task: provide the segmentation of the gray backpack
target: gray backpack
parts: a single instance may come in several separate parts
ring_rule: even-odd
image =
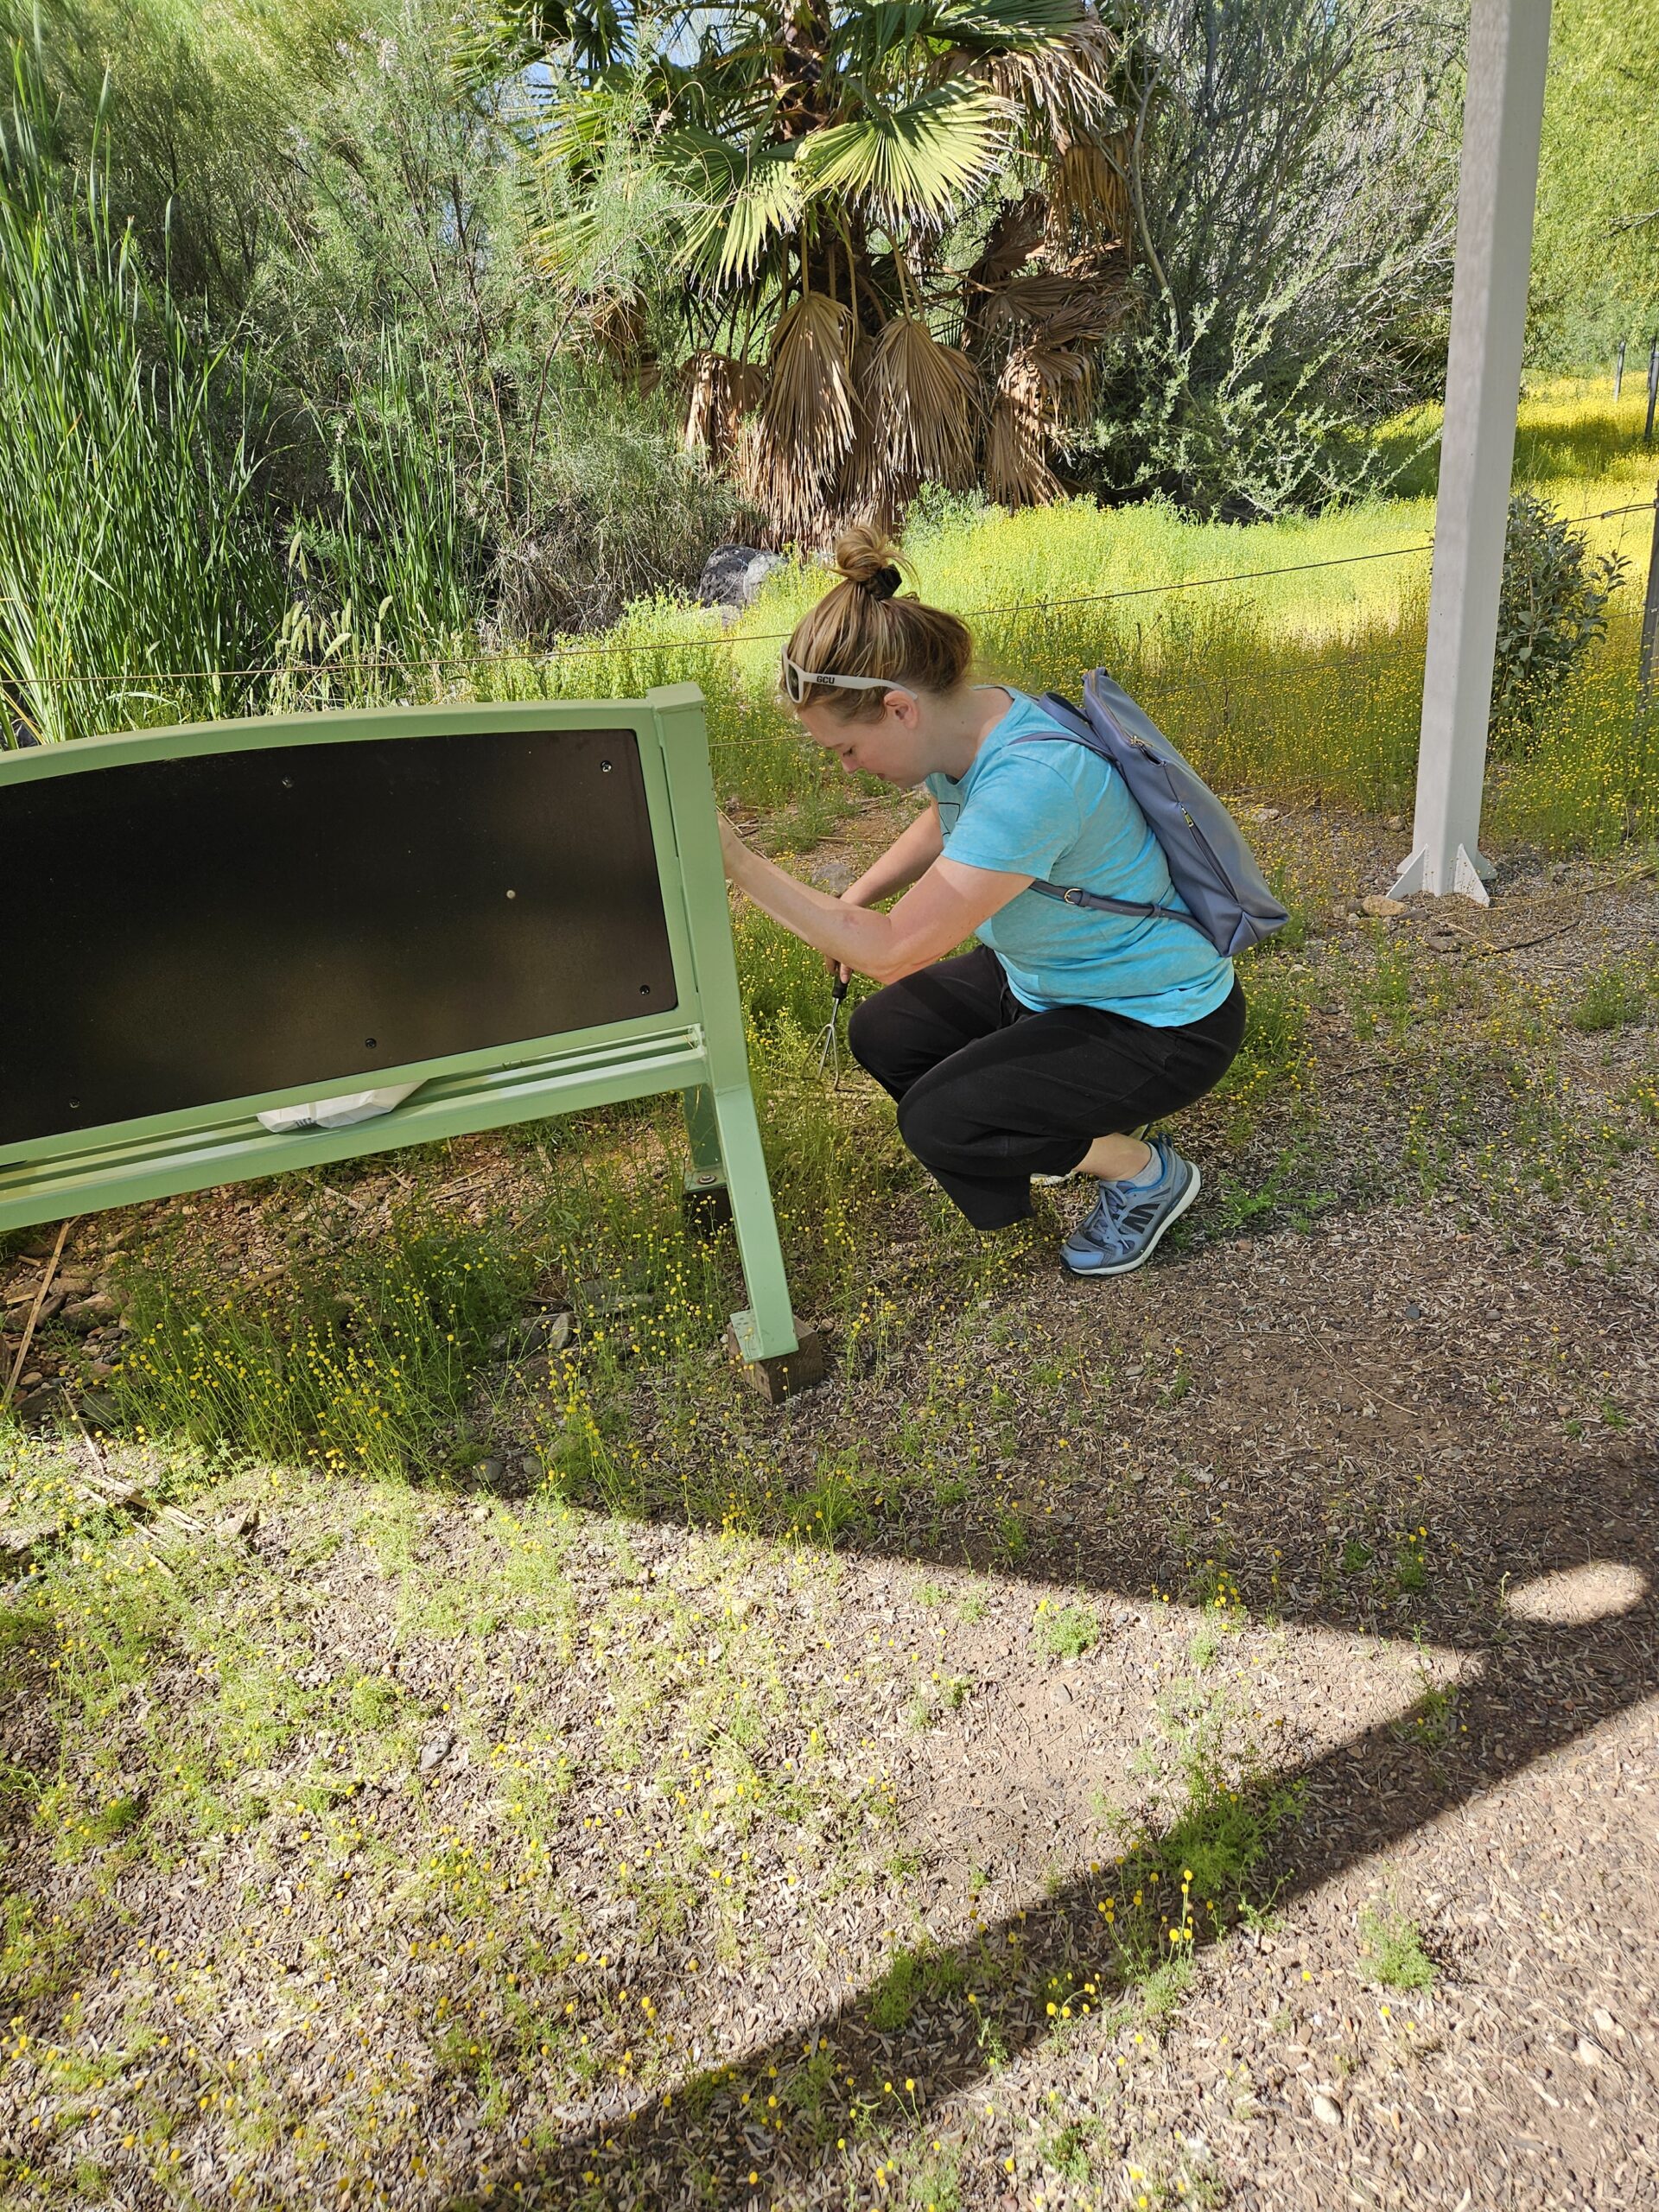
[[[1050,691],[1037,702],[1069,737],[1117,769],[1164,853],[1173,886],[1191,912],[1035,880],[1032,890],[1074,906],[1131,916],[1163,915],[1194,928],[1226,957],[1241,953],[1283,926],[1289,918],[1284,906],[1275,899],[1230,812],[1135,702],[1103,669],[1085,679],[1084,709]],[[1060,733],[1033,732],[1020,742],[1060,741]]]

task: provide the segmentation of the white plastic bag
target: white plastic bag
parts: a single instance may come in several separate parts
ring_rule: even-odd
[[[327,1130],[339,1129],[390,1112],[420,1087],[417,1084],[365,1090],[335,1097],[294,1104],[257,1114],[261,1126],[274,1134],[287,1134],[314,1128]]]

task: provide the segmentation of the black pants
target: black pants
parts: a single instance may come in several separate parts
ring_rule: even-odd
[[[1184,1027],[1160,1028],[1100,1009],[1076,1006],[1033,1013],[1014,998],[996,955],[982,946],[886,987],[855,1008],[848,1034],[854,1056],[897,1101],[899,1126],[906,1143],[974,1226],[984,1230],[1007,1226],[1031,1213],[1030,1175],[1069,1173],[1097,1136],[1126,1131],[1186,1107],[1212,1088],[1234,1058],[1244,1033],[1245,1000],[1240,987],[1212,1014]]]

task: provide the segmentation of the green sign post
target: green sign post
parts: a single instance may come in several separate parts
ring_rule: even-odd
[[[671,1090],[682,1094],[691,1157],[687,1194],[699,1211],[733,1218],[749,1303],[733,1317],[733,1346],[772,1397],[818,1378],[821,1349],[797,1335],[753,1100],[700,692],[681,684],[639,700],[391,709],[188,726],[0,754],[0,832],[13,915],[35,917],[30,950],[0,972],[0,1230]],[[258,1115],[344,1093],[411,1087],[393,1110],[345,1127],[270,1130]]]

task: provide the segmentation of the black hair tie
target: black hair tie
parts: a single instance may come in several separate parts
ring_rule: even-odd
[[[864,581],[863,588],[872,599],[879,602],[889,600],[899,590],[903,581],[901,572],[896,565],[888,564]]]

